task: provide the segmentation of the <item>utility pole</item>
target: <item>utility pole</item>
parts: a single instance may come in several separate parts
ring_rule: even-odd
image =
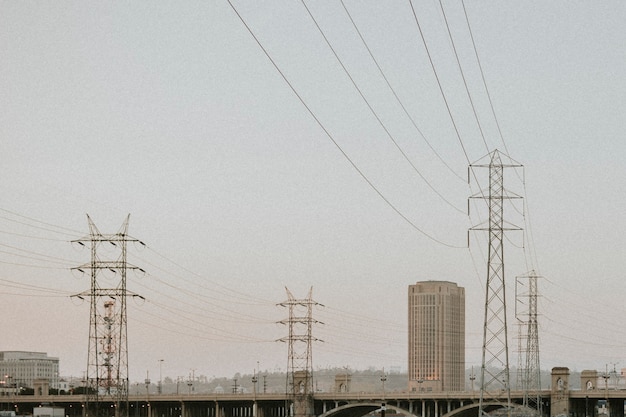
[[[488,168],[488,175],[489,185],[487,190],[482,190],[470,198],[478,198],[486,201],[488,210],[488,218],[487,223],[476,226],[470,230],[477,230],[488,231],[488,242],[487,276],[485,296],[481,375],[480,384],[479,417],[488,416],[487,407],[488,402],[506,402],[509,415],[511,409],[510,376],[506,303],[504,259],[504,235],[505,231],[520,229],[504,221],[504,204],[505,200],[521,197],[504,189],[504,169],[522,166],[496,149],[489,154],[470,166],[470,169],[479,168]],[[503,155],[512,162],[506,164],[502,160]]]
[[[313,408],[312,396],[313,392],[312,367],[312,341],[321,341],[313,337],[312,332],[313,324],[322,323],[312,318],[313,306],[322,305],[312,300],[312,287],[306,299],[296,299],[286,287],[288,300],[277,305],[288,308],[289,318],[278,323],[288,325],[288,337],[277,340],[288,343],[288,365],[286,385],[287,393],[291,395],[294,417],[309,417],[313,415]]]
[[[381,417],[385,417],[386,413],[386,398],[385,392],[386,394],[385,387],[385,383],[387,379],[387,377],[384,370],[383,366],[382,374],[380,379],[382,383],[382,398],[381,411],[380,415]]]
[[[162,393],[162,365],[164,361],[164,359],[160,359],[158,360],[159,364],[159,377],[158,394],[161,395]]]
[[[610,377],[609,373],[608,372],[608,364],[606,364],[605,367],[605,373],[601,375],[605,382],[605,398],[607,417],[610,417],[611,413],[611,409],[609,404],[608,391],[608,381]]]
[[[90,290],[73,296],[82,299],[88,297],[90,301],[90,316],[86,379],[86,413],[91,417],[99,417],[111,413],[101,403],[114,403],[115,417],[128,416],[128,356],[127,333],[127,296],[141,297],[126,290],[127,270],[143,270],[127,263],[127,244],[131,242],[144,243],[127,235],[129,214],[117,234],[102,234],[87,214],[90,233],[85,237],[72,242],[84,246],[89,246],[91,254],[91,261],[73,269],[85,273],[89,271],[91,285]],[[102,275],[109,275],[107,281],[102,280]]]

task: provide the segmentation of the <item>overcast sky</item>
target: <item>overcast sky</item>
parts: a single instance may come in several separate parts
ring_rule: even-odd
[[[69,242],[88,234],[87,213],[102,233],[115,233],[130,212],[129,233],[148,247],[129,246],[129,261],[148,273],[128,275],[128,289],[147,298],[144,304],[129,300],[128,319],[130,381],[157,376],[161,358],[163,376],[221,376],[287,368],[287,345],[274,340],[287,336],[287,327],[275,323],[287,317],[288,311],[275,305],[287,299],[286,286],[296,298],[305,298],[312,286],[316,319],[324,323],[314,326],[313,367],[338,367],[407,370],[407,287],[420,280],[450,280],[466,288],[466,366],[480,367],[487,244],[484,232],[471,232],[468,250],[468,228],[485,220],[484,201],[474,200],[467,216],[468,197],[486,186],[480,169],[467,185],[467,166],[497,148],[525,167],[505,170],[505,186],[526,199],[505,208],[505,218],[525,231],[508,233],[505,249],[511,365],[516,366],[515,279],[533,269],[543,277],[539,285],[541,367],[567,366],[574,370],[626,367],[624,318],[625,220],[626,6],[622,1],[465,2],[470,32],[461,2],[437,1],[414,1],[412,10],[409,1],[237,1],[231,3],[256,37],[256,41],[227,1],[179,2],[0,2],[0,141],[2,148],[0,191],[0,350],[33,350],[59,357],[62,376],[82,376],[87,364],[89,305],[68,296],[89,290],[89,279],[69,269],[89,261],[89,251]]]

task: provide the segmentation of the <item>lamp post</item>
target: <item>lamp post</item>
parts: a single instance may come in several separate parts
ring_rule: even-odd
[[[8,411],[10,411],[11,406],[12,388],[11,390],[12,384],[11,386],[11,381],[13,377],[10,375],[5,375],[5,379],[9,382],[5,383],[8,388],[7,410]]]
[[[610,416],[610,409],[608,397],[608,380],[610,376],[608,372],[608,365],[606,365],[605,370],[605,372],[602,376],[605,382],[605,394],[606,408],[607,416],[611,417]]]
[[[252,376],[253,390],[253,413],[252,417],[256,417],[257,415],[257,409],[256,394],[257,390],[256,389],[258,379],[256,374],[256,370],[254,370],[253,377]]]
[[[380,376],[380,378],[382,385],[382,396],[381,413],[381,417],[385,417],[386,411],[385,387],[385,383],[387,379],[385,372],[383,367],[381,378]]]
[[[385,383],[387,379],[384,369],[383,367],[381,378],[380,376],[380,378],[382,385],[382,395],[383,403],[385,400],[385,393],[386,395],[385,387]]]
[[[149,371],[147,371],[146,374],[145,384],[146,388],[146,417],[150,417],[150,410],[149,391],[149,387],[151,382],[149,378]]]
[[[146,379],[144,381],[146,389],[146,393],[148,399],[149,396],[149,387],[151,382],[149,378],[149,371],[147,371],[146,374]]]
[[[158,360],[159,364],[159,379],[158,390],[158,394],[161,395],[162,393],[162,365],[164,361],[164,359],[160,359]]]

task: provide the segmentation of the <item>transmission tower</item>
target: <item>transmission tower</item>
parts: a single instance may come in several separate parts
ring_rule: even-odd
[[[524,355],[520,354],[524,364],[521,381],[521,387],[524,393],[523,404],[528,410],[540,416],[542,412],[542,408],[540,392],[541,391],[538,326],[538,310],[537,305],[538,295],[538,276],[534,270],[525,275],[516,278],[516,299],[519,305],[527,305],[526,309],[519,312],[518,320],[521,324],[520,329],[524,329],[526,346],[525,345]]]
[[[288,326],[288,336],[278,340],[288,343],[288,365],[286,385],[287,394],[291,395],[292,407],[291,415],[295,417],[309,417],[313,415],[313,403],[312,399],[313,389],[312,366],[312,341],[321,341],[313,337],[312,332],[313,324],[322,323],[313,319],[313,307],[320,304],[312,300],[312,287],[306,299],[295,299],[287,287],[288,300],[277,305],[288,308],[289,315],[288,319],[278,322]]]
[[[521,197],[504,189],[504,168],[522,167],[497,150],[495,150],[477,162],[470,165],[470,169],[477,168],[488,168],[488,174],[489,186],[487,191],[483,190],[470,198],[478,198],[486,200],[488,211],[488,218],[487,223],[476,226],[471,229],[487,231],[489,241],[488,245],[487,276],[485,296],[481,375],[481,387],[479,404],[480,416],[488,415],[489,402],[505,402],[509,411],[511,407],[510,384],[510,376],[506,303],[504,259],[504,235],[505,231],[520,229],[504,221],[504,204],[505,200]],[[502,163],[502,156],[506,157],[511,163]]]
[[[128,270],[143,270],[127,263],[127,243],[132,242],[144,243],[127,235],[129,214],[117,234],[102,234],[87,214],[90,233],[86,237],[73,241],[82,246],[89,246],[91,253],[91,262],[72,269],[85,273],[89,272],[91,283],[90,290],[76,295],[79,299],[90,298],[90,316],[86,383],[87,395],[85,416],[97,417],[110,415],[110,407],[104,407],[102,403],[113,403],[115,408],[115,417],[128,416],[128,357],[127,334],[127,296],[140,297],[127,291],[126,282]],[[106,285],[104,279],[105,274],[107,279]]]
[[[526,358],[528,322],[529,312],[529,292],[528,281],[525,276],[516,276],[515,297],[516,302],[515,307],[515,316],[518,329],[517,343],[518,345],[517,354],[517,360],[516,387],[521,390],[525,383],[526,369]]]
[[[517,338],[518,346],[517,352],[518,352],[517,358],[518,360],[516,378],[516,387],[520,388],[524,386],[525,371],[526,363],[525,365],[526,352],[527,326],[526,317],[522,317],[518,316],[518,312],[516,309],[516,315],[518,330],[518,334]],[[517,297],[515,299],[519,301]]]

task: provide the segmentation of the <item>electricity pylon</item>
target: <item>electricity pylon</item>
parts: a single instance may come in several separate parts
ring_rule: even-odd
[[[504,204],[505,200],[521,197],[504,189],[504,169],[522,166],[496,149],[489,154],[470,166],[470,169],[477,168],[488,168],[489,186],[487,190],[482,190],[471,198],[485,199],[488,207],[488,218],[487,223],[476,226],[471,229],[487,231],[489,240],[487,267],[487,276],[485,296],[481,375],[480,384],[479,417],[487,415],[489,403],[498,402],[505,402],[508,410],[511,410],[510,375],[508,341],[504,253],[504,235],[505,231],[521,229],[504,221]],[[502,156],[506,157],[511,163],[503,163]]]
[[[90,298],[90,316],[86,384],[87,395],[85,416],[99,417],[110,414],[110,410],[102,406],[103,402],[114,403],[115,417],[127,416],[129,411],[128,404],[128,367],[127,316],[126,301],[128,296],[140,297],[127,291],[126,282],[127,270],[143,270],[127,263],[127,243],[132,242],[144,243],[127,235],[129,214],[117,234],[102,234],[87,214],[90,233],[86,237],[73,241],[82,246],[89,246],[91,253],[91,262],[72,269],[84,272],[89,271],[91,282],[90,290],[74,296],[81,299]],[[103,274],[108,274],[106,285],[103,279]]]
[[[527,275],[521,276],[516,279],[517,284],[516,299],[520,305],[526,305],[528,308],[521,310],[518,314],[518,319],[521,323],[520,330],[524,328],[526,345],[523,356],[521,351],[520,353],[524,364],[522,372],[521,385],[524,394],[523,403],[527,410],[538,416],[542,416],[540,368],[539,351],[538,318],[538,280],[539,277],[533,269]],[[525,288],[528,290],[521,290]]]
[[[306,299],[296,299],[286,287],[288,300],[277,305],[288,308],[289,315],[288,319],[278,322],[288,326],[288,337],[279,339],[279,341],[288,343],[288,365],[286,385],[287,394],[290,394],[293,408],[291,414],[295,417],[309,417],[313,415],[312,402],[313,387],[312,368],[312,341],[321,341],[311,335],[313,324],[322,323],[313,319],[313,307],[320,304],[312,300],[312,287]]]

